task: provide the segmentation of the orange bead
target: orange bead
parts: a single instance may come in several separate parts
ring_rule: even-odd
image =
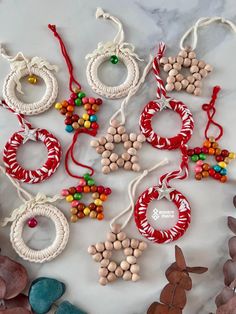
[[[63,107],[67,107],[68,106],[68,102],[65,100],[61,102],[61,103]]]
[[[206,171],[210,169],[210,165],[206,163],[204,163],[202,167],[204,171],[205,170]]]
[[[205,141],[204,142],[203,146],[209,148],[211,147],[211,142],[207,140]]]
[[[219,144],[217,142],[213,142],[215,143],[212,143],[212,147],[214,148],[218,148]]]
[[[89,193],[90,191],[90,187],[88,186],[84,186],[83,190],[84,190],[85,193]]]
[[[103,213],[99,213],[97,216],[98,221],[99,220],[103,220],[104,218],[104,214]]]
[[[197,180],[201,180],[202,178],[202,174],[201,173],[197,173],[195,176],[196,181]]]
[[[202,171],[202,177],[207,178],[205,177],[209,177],[209,172],[207,171]]]
[[[215,155],[218,155],[216,156],[221,155],[221,149],[220,148],[216,148],[215,151]]]
[[[101,213],[103,210],[103,206],[100,205],[96,207],[96,211],[99,213]]]
[[[102,195],[101,193],[100,198],[102,201],[106,201],[107,199],[107,195],[103,194]]]
[[[99,112],[99,106],[95,104],[93,104],[92,107],[93,110],[97,112],[98,110]]]
[[[74,106],[69,105],[68,107],[67,105],[67,111],[72,112],[74,111]]]
[[[223,184],[224,183],[227,181],[227,176],[222,176],[220,180]]]
[[[210,155],[214,155],[215,153],[215,149],[210,147],[208,152]]]
[[[91,109],[91,104],[87,103],[85,104],[84,105],[84,109],[87,110]]]

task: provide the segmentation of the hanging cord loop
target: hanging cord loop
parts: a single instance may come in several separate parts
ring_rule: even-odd
[[[1,106],[6,109],[15,114],[16,115],[20,125],[22,129],[25,129],[27,126],[29,129],[32,128],[31,124],[23,117],[25,116],[14,111],[9,107],[5,101],[6,100],[0,100],[0,106]]]

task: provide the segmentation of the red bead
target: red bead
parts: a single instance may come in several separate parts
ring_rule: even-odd
[[[222,149],[221,154],[223,157],[228,157],[229,155],[229,151],[227,150],[223,150]]]
[[[102,99],[98,98],[97,97],[96,101],[95,101],[97,105],[101,105],[103,103]]]
[[[211,168],[212,169],[208,169],[210,170],[208,171],[210,176],[214,176],[215,174],[215,170]]]
[[[83,191],[83,187],[81,186],[77,186],[76,189],[78,193],[82,193]]]
[[[220,180],[221,178],[221,174],[217,173],[215,173],[214,177],[216,180]]]
[[[219,162],[224,161],[224,157],[220,155],[219,155],[215,157],[216,161]]]
[[[73,116],[73,112],[67,111],[69,112],[66,112],[65,116],[66,114],[66,118],[71,118]]]
[[[93,115],[97,112],[91,109],[88,109],[87,112],[89,115]]]
[[[72,123],[72,119],[70,118],[66,118],[65,121],[66,126],[67,125],[71,125]]]
[[[192,149],[188,149],[187,154],[189,155],[187,156],[192,156],[194,154],[194,150]]]
[[[71,97],[68,101],[69,104],[73,106],[74,106],[74,101]]]
[[[73,114],[72,119],[73,122],[77,122],[79,119],[79,115],[75,114]]]
[[[97,186],[97,191],[100,195],[101,194],[104,192],[104,187],[102,186]]]
[[[65,115],[67,112],[66,108],[62,108],[61,110],[60,108],[60,113],[63,115]]]
[[[203,152],[201,153],[208,154],[208,148],[206,147],[202,147],[201,151]]]
[[[78,98],[78,97],[77,93],[75,93],[73,92],[70,96],[70,98],[74,99]]]
[[[113,192],[112,191],[110,188],[105,188],[104,190],[104,194],[109,195]]]
[[[28,225],[31,229],[32,228],[36,227],[38,223],[36,219],[34,218],[32,218],[28,220]]]
[[[197,148],[194,148],[194,153],[196,154],[200,154],[202,151],[203,150],[199,147],[195,147]]]
[[[96,122],[92,122],[91,124],[91,128],[94,129],[98,129],[99,127],[98,123]]]

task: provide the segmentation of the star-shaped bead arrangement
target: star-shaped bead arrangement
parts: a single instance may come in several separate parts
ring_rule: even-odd
[[[189,93],[197,96],[201,95],[202,80],[214,69],[211,65],[207,64],[203,61],[196,58],[196,54],[193,50],[189,50],[185,49],[180,51],[176,57],[163,57],[160,59],[160,63],[163,67],[163,70],[169,74],[167,78],[165,87],[167,91],[171,91],[176,90],[176,91],[185,90]],[[189,75],[187,76],[183,75],[182,68],[189,69]]]
[[[99,220],[103,220],[104,216],[103,212],[104,208],[103,209],[103,204],[111,193],[112,192],[110,188],[101,185],[97,185],[92,177],[88,174],[87,172],[79,182],[78,186],[72,187],[68,189],[63,189],[60,194],[65,197],[67,202],[71,203],[71,210],[70,208],[71,216],[71,222],[75,223],[79,220],[83,219],[84,217],[88,217]],[[92,198],[94,200],[87,205],[82,201],[83,194],[92,193]]]
[[[20,134],[23,138],[23,144],[25,144],[28,140],[35,141],[36,141],[36,134],[37,128],[29,128],[29,127],[26,123],[24,126],[24,130],[20,132]]]
[[[140,171],[140,167],[139,163],[138,152],[142,147],[142,144],[147,140],[143,134],[130,133],[130,134],[127,133],[124,125],[120,125],[118,121],[114,120],[111,124],[107,131],[106,135],[99,138],[91,141],[91,146],[96,148],[96,152],[102,156],[101,162],[102,168],[102,172],[105,174],[116,171],[120,168],[124,168],[126,170],[131,170],[136,172]],[[116,145],[121,144],[119,143],[123,144],[124,152],[121,154],[116,154],[115,149]]]
[[[228,180],[227,173],[227,166],[236,156],[234,152],[229,152],[228,150],[220,148],[218,142],[216,142],[214,137],[210,137],[209,139],[205,140],[202,147],[197,147],[193,149],[188,149],[188,154],[192,161],[196,163],[195,170],[195,179],[198,180],[209,177],[209,176],[218,181],[224,183]],[[214,156],[215,160],[218,164],[211,165],[205,161],[209,155]]]
[[[126,281],[131,281],[135,282],[140,279],[140,268],[137,262],[137,258],[142,255],[143,251],[147,248],[147,244],[144,242],[137,239],[132,239],[128,238],[125,232],[121,231],[121,226],[118,224],[114,224],[111,229],[111,230],[107,235],[107,240],[104,242],[97,243],[88,247],[88,252],[92,257],[95,261],[100,263],[99,274],[99,283],[102,285],[108,285],[106,284],[116,281],[119,277]],[[124,254],[125,259],[118,263],[112,260],[113,251],[117,251],[122,250]]]

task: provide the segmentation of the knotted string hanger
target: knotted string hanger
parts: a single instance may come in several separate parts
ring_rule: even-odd
[[[150,173],[152,172],[161,166],[168,164],[168,159],[165,158],[160,162],[156,164],[156,165],[149,169],[144,170],[142,174],[138,176],[129,183],[128,188],[128,193],[130,201],[130,203],[128,207],[111,220],[110,225],[111,229],[114,223],[115,224],[118,219],[123,216],[129,212],[130,212],[127,218],[123,224],[122,223],[121,229],[125,228],[129,222],[132,217],[134,209],[135,203],[134,205],[134,201],[136,190],[139,184],[143,179],[145,177]]]
[[[24,118],[24,115],[18,113],[12,110],[5,101],[6,100],[0,100],[0,106],[1,106],[6,109],[13,113],[15,115],[16,115],[21,127],[22,127],[23,130],[26,126],[29,128],[31,128],[32,127],[30,123]]]
[[[56,25],[49,24],[48,27],[53,33],[56,38],[58,39],[61,49],[62,54],[66,62],[68,69],[70,78],[69,81],[69,88],[72,93],[73,91],[73,84],[74,84],[78,87],[79,91],[81,89],[81,85],[79,83],[75,78],[73,72],[73,65],[71,61],[64,43],[61,37],[58,33],[56,27]]]
[[[182,37],[180,41],[180,48],[183,50],[187,49],[186,48],[184,45],[184,43],[188,37],[188,36],[192,34],[193,38],[192,39],[192,43],[190,46],[193,51],[195,49],[197,45],[198,35],[198,30],[201,26],[202,27],[209,25],[209,24],[217,22],[228,25],[233,31],[234,32],[236,33],[236,26],[232,21],[225,19],[222,17],[203,17],[198,20],[197,21],[193,26],[188,29]]]
[[[216,137],[215,138],[216,141],[220,139],[222,137],[223,133],[223,127],[218,123],[213,120],[215,119],[213,119],[216,112],[215,103],[219,92],[221,88],[219,86],[215,86],[213,89],[213,94],[212,92],[211,100],[209,104],[204,104],[202,107],[203,110],[206,111],[208,119],[208,121],[205,130],[205,138],[208,139],[209,139],[208,132],[211,125],[213,125],[218,128],[219,132],[218,136]]]

